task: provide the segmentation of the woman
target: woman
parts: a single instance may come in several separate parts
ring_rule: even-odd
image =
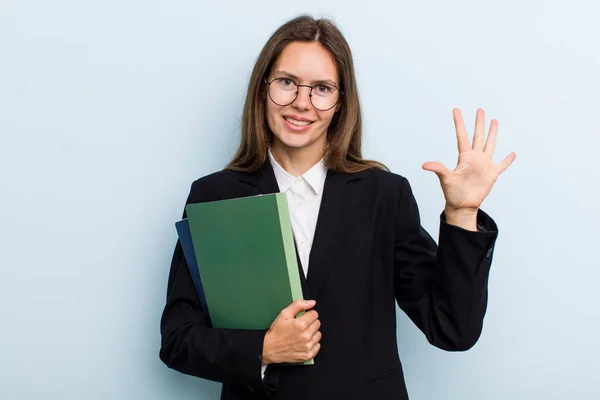
[[[303,16],[289,21],[273,34],[258,57],[248,88],[243,114],[241,142],[237,153],[226,169],[193,182],[187,203],[192,203],[278,192],[287,193],[298,256],[304,297],[312,301],[297,301],[282,311],[267,331],[212,329],[207,324],[180,246],[176,247],[170,273],[166,305],[161,322],[162,338],[161,359],[170,367],[184,373],[224,383],[221,399],[408,399],[397,349],[395,301],[435,346],[450,351],[468,350],[480,336],[487,300],[487,281],[497,229],[493,220],[478,208],[499,175],[515,158],[514,152],[498,165],[492,161],[498,122],[493,120],[485,142],[483,110],[478,110],[472,147],[458,109],[454,111],[459,151],[458,167],[452,172],[436,161],[422,166],[438,175],[447,202],[440,218],[439,247],[421,226],[418,210],[407,179],[389,172],[382,164],[361,158],[361,115],[351,52],[341,33],[330,21]],[[281,365],[314,358],[314,366]],[[301,311],[306,311],[300,318],[293,318]]]

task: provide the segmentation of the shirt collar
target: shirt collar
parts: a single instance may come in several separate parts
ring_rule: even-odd
[[[297,179],[304,179],[317,195],[322,192],[326,178],[327,170],[323,158],[302,175],[299,177],[295,177],[288,173],[275,159],[272,154],[269,148],[268,154],[279,188],[281,192],[286,192]]]

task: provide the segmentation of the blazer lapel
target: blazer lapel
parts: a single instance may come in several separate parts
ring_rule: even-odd
[[[258,194],[268,194],[280,192],[272,167],[268,158],[267,159],[261,168],[250,173],[241,173],[240,180],[243,183],[254,187],[258,192]]]
[[[349,227],[361,197],[363,185],[362,174],[358,173],[345,175],[329,171],[326,179],[314,238],[309,259],[309,265],[307,281],[309,290],[315,300],[316,299],[342,242],[345,234]]]

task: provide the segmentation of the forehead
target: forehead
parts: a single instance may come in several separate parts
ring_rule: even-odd
[[[275,62],[272,69],[274,71],[284,71],[294,75],[306,81],[314,81],[333,80],[338,83],[337,66],[335,60],[328,50],[327,50],[317,42],[292,42],[286,46]]]

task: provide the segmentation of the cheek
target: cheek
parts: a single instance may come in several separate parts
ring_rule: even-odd
[[[280,111],[278,106],[273,105],[270,101],[266,100],[266,110],[267,122],[269,127],[272,132],[275,132],[278,120],[279,111]]]

